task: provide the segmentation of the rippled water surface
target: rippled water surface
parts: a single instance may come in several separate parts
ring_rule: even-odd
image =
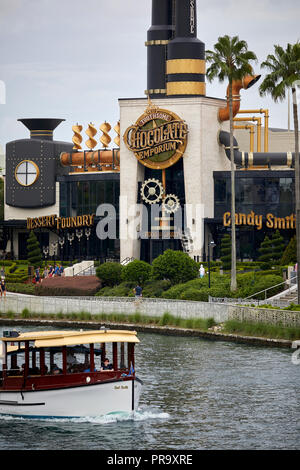
[[[300,365],[291,364],[291,350],[254,347],[224,342],[207,341],[202,339],[146,334],[138,334],[141,342],[136,348],[136,373],[144,382],[139,411],[132,415],[122,414],[111,416],[70,419],[29,419],[0,416],[0,449],[33,449],[132,450],[187,449],[191,450],[210,449],[300,449],[300,405],[299,401],[300,379]],[[27,328],[19,327],[23,332]]]

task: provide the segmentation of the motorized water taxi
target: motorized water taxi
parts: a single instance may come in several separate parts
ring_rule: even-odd
[[[141,390],[142,382],[135,374],[134,347],[139,341],[135,331],[102,329],[95,331],[43,331],[19,333],[15,331],[5,331],[0,339],[2,348],[2,367],[0,371],[0,414],[33,417],[73,417],[96,416],[120,412],[130,412],[137,409]]]

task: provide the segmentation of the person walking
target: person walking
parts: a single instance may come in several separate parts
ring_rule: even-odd
[[[133,289],[135,296],[135,305],[138,306],[141,301],[142,297],[142,288],[138,283],[137,286]]]
[[[35,281],[37,285],[40,281],[40,267],[38,267],[35,272]]]
[[[1,279],[0,289],[1,295],[1,300],[2,298],[3,296],[5,300],[6,296],[6,284],[4,279]]]

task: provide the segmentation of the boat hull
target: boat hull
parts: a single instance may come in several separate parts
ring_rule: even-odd
[[[0,392],[0,414],[31,417],[75,417],[96,416],[105,415],[110,413],[129,412],[136,410],[138,406],[141,391],[142,383],[137,377],[135,380],[125,381],[117,381],[50,390],[32,391],[4,391]]]

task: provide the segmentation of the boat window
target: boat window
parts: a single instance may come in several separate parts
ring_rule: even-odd
[[[45,373],[51,375],[55,375],[62,374],[63,372],[63,360],[62,347],[52,347],[50,348],[46,348],[44,349],[45,353]]]
[[[118,343],[118,366],[120,370],[127,369],[128,369],[128,343]]]

